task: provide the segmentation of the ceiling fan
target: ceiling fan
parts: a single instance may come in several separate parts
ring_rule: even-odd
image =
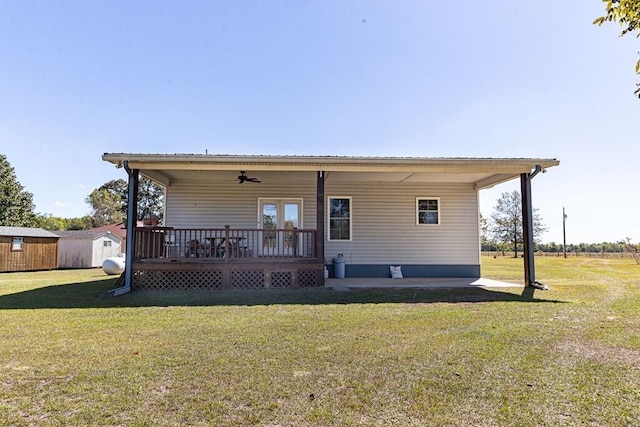
[[[258,179],[254,177],[248,177],[245,175],[245,171],[241,171],[239,176],[237,178],[239,182],[239,184],[246,182],[260,183],[261,181]]]

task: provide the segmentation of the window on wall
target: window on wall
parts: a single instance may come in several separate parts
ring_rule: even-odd
[[[328,208],[328,216],[329,226],[328,228],[329,240],[351,240],[351,221],[352,217],[351,202],[351,197],[329,197]]]
[[[103,241],[103,246],[106,247],[111,247],[112,245],[112,241],[108,240],[104,240],[106,241]]]
[[[22,251],[23,249],[23,244],[24,242],[23,237],[13,237],[12,241],[12,245],[11,250],[14,251]]]
[[[418,225],[440,225],[440,205],[439,198],[418,197],[416,200],[416,216]]]

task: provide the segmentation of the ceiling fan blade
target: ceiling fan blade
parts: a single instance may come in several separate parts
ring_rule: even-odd
[[[240,175],[237,178],[240,184],[244,183],[245,182],[250,182],[259,183],[262,182],[258,179],[254,177],[248,177],[245,173],[245,171],[240,171]]]

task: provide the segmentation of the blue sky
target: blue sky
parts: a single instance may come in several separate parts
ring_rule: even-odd
[[[471,157],[557,157],[562,164],[533,180],[533,201],[549,229],[543,241],[562,241],[562,206],[567,210],[567,240],[572,243],[614,241],[628,237],[640,242],[639,195],[636,173],[640,150],[637,129],[640,102],[632,94],[638,80],[633,72],[640,44],[636,37],[618,38],[619,26],[595,27],[591,22],[604,11],[599,0],[458,2],[414,1],[316,1],[294,0],[254,1],[43,1],[3,0],[0,7],[0,152],[6,154],[20,181],[34,196],[37,211],[67,218],[90,213],[84,198],[97,186],[126,175],[100,159],[103,152],[269,154]],[[520,188],[518,180],[481,192],[481,210],[488,216],[501,192]]]

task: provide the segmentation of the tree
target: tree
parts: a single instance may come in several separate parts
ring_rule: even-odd
[[[69,230],[86,230],[91,228],[93,222],[92,217],[88,215],[80,218],[67,218],[66,221],[67,224],[66,229]]]
[[[495,241],[508,245],[512,245],[516,258],[518,255],[518,245],[523,243],[523,234],[522,211],[520,192],[514,191],[510,193],[504,192],[498,200],[490,219],[488,228]],[[533,234],[534,240],[538,239],[542,233],[546,231],[541,219],[536,208],[533,211]]]
[[[16,177],[14,169],[10,164],[6,156],[0,153],[0,225],[5,226],[26,227],[35,226],[35,215],[34,210],[33,195],[25,190]]]
[[[50,214],[45,214],[37,213],[35,219],[35,225],[40,228],[51,231],[61,231],[67,229],[67,219],[59,217],[55,217]]]
[[[624,248],[624,252],[629,253],[630,253],[636,262],[636,264],[640,264],[640,245],[631,243],[631,238],[627,237],[621,244]]]
[[[87,197],[86,202],[92,206],[92,217],[93,227],[122,222],[126,217],[128,206],[128,183],[123,179],[118,179],[109,181],[96,189]],[[142,176],[139,181],[138,190],[138,215],[137,220],[152,218],[158,219],[161,222],[163,218],[164,189],[153,181]]]
[[[496,243],[491,240],[488,220],[480,213],[479,223],[480,227],[481,247],[481,251],[489,251],[496,250],[497,246]]]
[[[600,26],[606,22],[618,22],[623,28],[620,35],[621,37],[640,29],[640,0],[602,0],[606,4],[605,8],[606,14],[595,19],[593,23]],[[640,75],[640,59],[636,62],[635,69],[636,74]],[[640,84],[637,84],[637,88],[634,93],[640,98]],[[640,32],[635,36],[640,38]]]
[[[141,177],[139,181],[138,196],[138,220],[153,218],[157,219],[162,223],[164,208],[164,188],[148,178]],[[126,204],[125,206],[125,214],[126,212]]]
[[[110,224],[122,222],[124,215],[122,211],[122,199],[120,195],[110,187],[105,184],[91,192],[91,193],[86,200],[92,207],[92,212],[91,214],[93,227],[98,227]]]

